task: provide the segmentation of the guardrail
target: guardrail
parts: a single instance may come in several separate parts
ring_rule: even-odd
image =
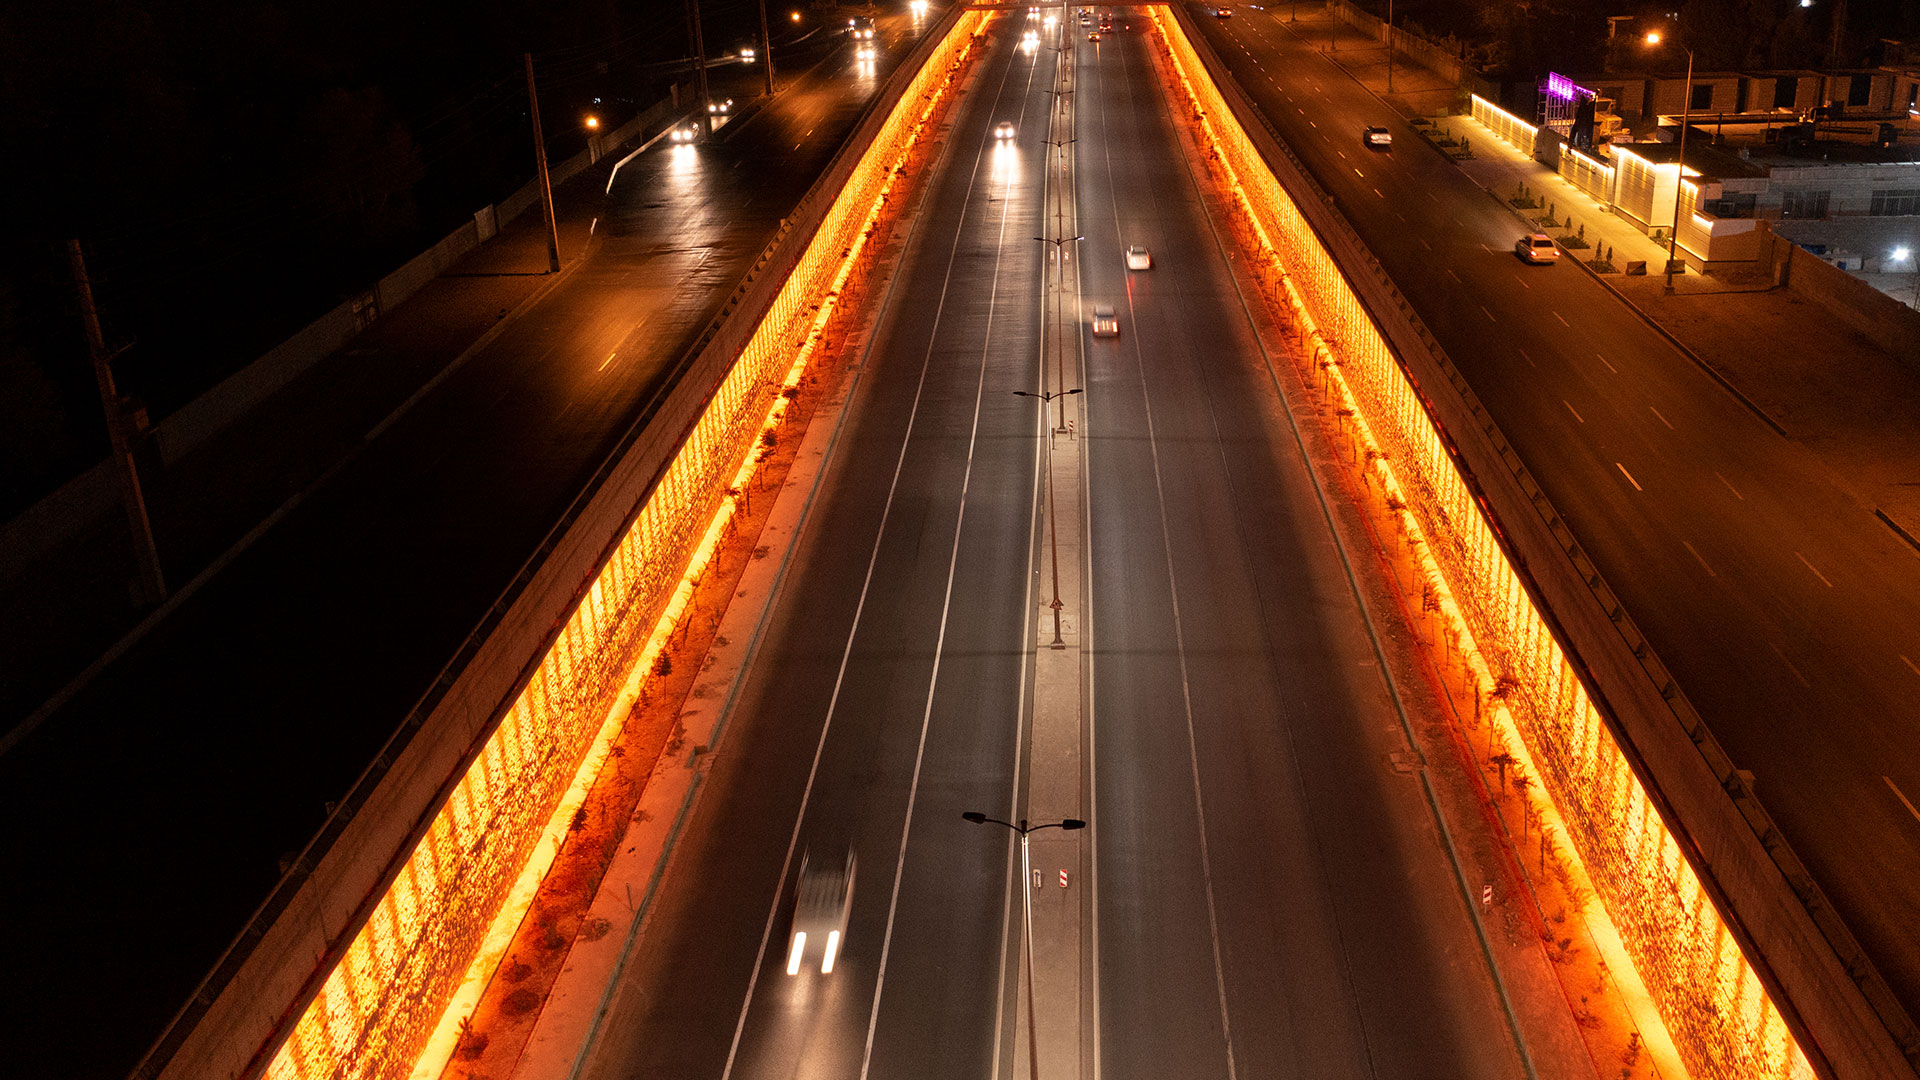
[[[1155,18],[1240,198],[1303,313],[1320,331],[1330,368],[1379,444],[1371,467],[1404,494],[1404,515],[1425,546],[1489,667],[1479,688],[1522,740],[1689,1070],[1711,1077],[1914,1077],[1908,1021],[1621,606],[1461,376],[1337,211],[1197,36],[1185,10],[1155,8]]]
[[[595,742],[618,727],[612,708],[628,675],[671,630],[671,604],[699,571],[697,560],[730,509],[730,489],[782,412],[781,394],[818,343],[894,180],[985,16],[955,9],[932,28],[890,78],[856,129],[714,321],[677,365],[671,389],[649,406],[414,709],[139,1067],[134,1077],[406,1078],[442,1020],[445,1007],[518,882],[543,870],[543,840],[564,833],[568,792]]]

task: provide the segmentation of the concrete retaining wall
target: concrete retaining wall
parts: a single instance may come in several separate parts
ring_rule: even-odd
[[[1769,230],[1762,243],[1770,243],[1776,281],[1792,293],[1819,305],[1822,309],[1904,363],[1920,368],[1920,313]]]
[[[258,1074],[392,881],[507,706],[514,700],[620,539],[765,315],[835,199],[913,76],[964,9],[955,7],[925,35],[869,106],[859,124],[709,325],[679,359],[669,392],[636,418],[624,437],[382,750],[133,1076],[170,1078],[252,1077]]]
[[[1335,258],[1425,398],[1429,413],[1454,442],[1458,464],[1501,529],[1509,554],[1599,706],[1700,877],[1815,1066],[1824,1075],[1856,1080],[1919,1077],[1891,1031],[1911,1024],[1877,979],[1738,774],[1467,383],[1358,237],[1188,22],[1187,30],[1215,82],[1269,165]],[[1187,23],[1187,12],[1174,5],[1175,16]]]

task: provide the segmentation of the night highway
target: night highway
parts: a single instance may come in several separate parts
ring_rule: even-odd
[[[1338,205],[1461,370],[1738,767],[1754,772],[1758,796],[1912,1013],[1920,995],[1920,823],[1912,804],[1920,789],[1920,567],[1913,552],[1838,486],[1810,450],[1773,429],[1575,266],[1523,266],[1510,252],[1521,225],[1381,103],[1285,27],[1284,12],[1244,11],[1239,19],[1197,21],[1237,79]],[[1397,138],[1388,154],[1362,148],[1361,128],[1385,124]]]
[[[4,1018],[10,1075],[122,1077],[279,878],[282,860],[296,854],[623,437],[641,426],[671,384],[683,355],[862,114],[913,33],[907,17],[883,19],[880,60],[857,64],[843,38],[829,34],[787,57],[778,99],[743,114],[707,144],[674,148],[664,140],[619,170],[585,251],[568,250],[568,274],[542,302],[424,395],[394,424],[352,438],[357,452],[302,504],[0,760],[0,864],[32,871],[0,874],[7,923],[33,931],[16,935],[6,966],[15,989]]]
[[[1111,302],[1122,321],[1118,338],[1078,336],[1086,365],[1083,490],[1086,533],[1060,539],[1085,551],[1086,663],[1080,673],[1085,840],[1057,840],[1038,899],[1051,919],[1080,910],[1080,936],[1041,948],[1081,968],[1080,1062],[1102,1076],[1523,1076],[1520,1057],[1419,783],[1384,764],[1409,746],[1348,569],[1186,163],[1140,29],[1076,47],[1081,309]],[[1041,390],[1042,169],[1053,52],[1015,48],[1019,18],[1002,20],[951,131],[790,565],[773,596],[750,667],[732,693],[726,734],[582,1075],[599,1080],[701,1076],[1017,1076],[1020,878],[1004,834],[963,823],[962,810],[1026,816],[1035,635],[1045,620],[1041,410],[1011,392]],[[798,861],[832,859],[851,846],[860,866],[847,943],[833,974],[784,971]],[[1148,246],[1154,269],[1129,273],[1123,249]],[[1078,887],[1055,886],[1056,861]]]

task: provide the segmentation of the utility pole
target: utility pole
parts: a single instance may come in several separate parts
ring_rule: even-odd
[[[759,17],[761,42],[760,57],[764,70],[766,93],[770,98],[775,92],[775,76],[771,48],[769,27],[766,10],[766,0],[759,0]]]
[[[531,53],[523,53],[529,98],[529,103],[536,154],[537,176],[548,233],[549,259],[549,273],[558,273],[561,268],[557,230],[557,219],[554,207],[538,102]]]
[[[707,70],[698,0],[686,0],[686,7],[693,52],[693,60],[699,104],[697,112],[701,119],[704,134],[710,137],[713,131],[713,118],[707,107],[711,101],[707,78]]]
[[[166,599],[167,589],[128,436],[124,406],[115,387],[111,366],[112,355],[106,347],[79,239],[69,240],[69,254],[84,323],[91,361],[109,433],[111,451],[120,480],[124,506],[137,565],[136,596],[141,604],[158,604]]]
[[[1388,8],[1386,24],[1387,68],[1387,93],[1393,93],[1394,38],[1393,33],[1393,0],[1388,0]]]

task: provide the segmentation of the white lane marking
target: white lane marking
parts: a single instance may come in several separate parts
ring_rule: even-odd
[[[1310,126],[1317,129],[1317,124],[1309,119]]]
[[[1385,196],[1376,186],[1373,190],[1376,196],[1384,200]]]
[[[1522,275],[1516,274],[1513,279],[1520,284],[1525,289],[1530,290],[1531,286]]]
[[[1198,840],[1197,845],[1202,865],[1202,880],[1205,892],[1218,1002],[1220,1010],[1228,1080],[1238,1080],[1225,984],[1221,940],[1212,879],[1210,849],[1200,774],[1190,684],[1176,574],[1151,399],[1145,392],[1146,382],[1144,363],[1136,345],[1136,360],[1139,365],[1144,413],[1160,518],[1176,654],[1178,660],[1189,749],[1190,774],[1195,803]]]
[[[1618,374],[1617,370],[1602,354],[1596,353],[1597,357],[1604,366],[1612,373]]]
[[[1497,319],[1485,305],[1479,305],[1484,313],[1490,321],[1497,322]]]
[[[795,819],[779,878],[781,891],[771,904],[721,1078],[727,1080],[734,1066],[774,924],[782,907],[785,884],[792,869],[792,859],[805,821],[813,787],[850,662],[851,652],[861,623],[893,503],[917,418],[917,411],[925,386],[951,281],[963,230],[958,223],[933,321],[935,334],[930,335],[900,448],[872,548],[820,734]],[[984,144],[977,153],[972,175],[977,178],[986,154]],[[961,221],[965,220],[967,204],[963,203]],[[1004,200],[1002,234],[1005,230]]]
[[[1770,643],[1769,645],[1792,675],[1806,688],[1812,689],[1812,685],[1793,663],[1789,660],[1779,646]]]
[[[1344,151],[1338,151],[1337,149],[1336,153],[1342,160],[1346,160],[1346,156]],[[1355,171],[1358,172],[1357,168]]]
[[[1583,424],[1585,423],[1584,419],[1571,404],[1563,398],[1563,403],[1576,420]]]
[[[1551,312],[1557,320],[1561,322],[1563,326],[1570,328],[1570,325],[1557,311]]]
[[[1690,543],[1683,540],[1683,544],[1702,566],[1710,576],[1718,577],[1716,573],[1699,552]]]
[[[1917,820],[1920,820],[1920,813],[1891,778],[1883,775],[1883,780],[1901,802]]]
[[[1920,666],[1916,666],[1916,664],[1904,654],[1900,654],[1900,658],[1916,675],[1920,675]]]
[[[1623,464],[1616,462],[1616,467],[1623,475],[1634,487],[1638,491],[1644,490],[1626,469]]]
[[[1482,243],[1478,246],[1481,246],[1484,252],[1490,255],[1493,253],[1491,248],[1484,243]]]
[[[1832,582],[1825,577],[1806,557],[1796,550],[1794,553],[1799,560],[1824,584],[1830,588],[1834,587]]]
[[[1399,213],[1396,210],[1395,215],[1404,224],[1408,224],[1407,220],[1404,215]]]
[[[1430,252],[1433,250],[1432,246],[1423,237],[1419,241],[1423,247]]]
[[[1520,349],[1516,349],[1519,355],[1531,366],[1537,368],[1538,366],[1531,358],[1529,354],[1524,350]]]
[[[1445,272],[1456,281],[1456,283],[1463,283],[1459,276],[1450,267]]]
[[[617,355],[617,350],[610,352],[608,356],[597,369],[597,372],[604,372],[613,361]]]
[[[1671,430],[1677,430],[1660,412],[1656,407],[1649,406],[1649,408],[1657,418]]]
[[[1734,494],[1737,499],[1744,501],[1744,496],[1722,475],[1715,471],[1714,475]]]

